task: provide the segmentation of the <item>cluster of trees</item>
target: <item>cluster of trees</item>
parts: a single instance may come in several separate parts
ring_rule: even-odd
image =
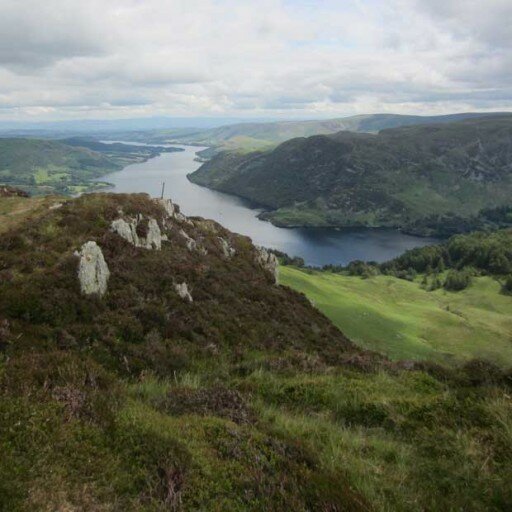
[[[423,236],[437,236],[442,238],[446,238],[458,234],[465,234],[476,231],[487,230],[493,230],[505,228],[512,226],[512,206],[501,206],[499,207],[482,209],[477,214],[470,217],[459,215],[453,212],[429,215],[408,223],[403,226],[403,231],[411,234]]]
[[[303,258],[296,256],[291,256],[281,251],[274,249],[270,249],[268,250],[278,258],[281,265],[288,265],[292,266],[301,267],[301,268],[305,266],[305,262]]]
[[[443,244],[409,250],[397,258],[379,266],[382,273],[389,274],[408,279],[413,279],[417,273],[425,274],[422,284],[430,289],[435,289],[442,286],[446,289],[456,291],[466,288],[471,282],[471,276],[481,274],[500,276],[506,276],[504,287],[505,292],[509,286],[512,291],[512,229],[506,229],[492,232],[476,232],[465,235],[456,235]],[[449,271],[442,280],[441,276],[447,270]]]
[[[413,281],[419,274],[423,275],[422,286],[430,290],[443,287],[448,290],[457,291],[466,288],[471,282],[472,275],[491,275],[505,278],[503,288],[505,292],[512,293],[512,228],[489,232],[478,232],[454,236],[442,244],[413,249],[390,261],[381,264],[356,260],[345,266],[331,264],[323,266],[322,270],[367,278],[380,274],[390,275],[403,279]],[[296,257],[291,257],[278,251],[273,251],[280,259],[281,264],[304,267],[304,259]]]
[[[381,270],[385,272],[394,272],[412,269],[420,273],[428,272],[434,270],[441,272],[447,269],[455,269],[460,270],[470,266],[478,271],[492,275],[504,275],[512,273],[512,230],[508,229],[488,233],[484,232],[477,232],[465,235],[456,235],[443,244],[414,249],[407,251],[402,255],[395,259],[380,265]]]

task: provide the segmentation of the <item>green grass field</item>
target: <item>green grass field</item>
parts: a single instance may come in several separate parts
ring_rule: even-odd
[[[499,282],[489,277],[476,277],[470,287],[460,292],[448,292],[442,289],[431,292],[426,291],[420,287],[419,282],[411,282],[387,276],[377,276],[369,279],[317,271],[307,271],[283,265],[280,269],[280,283],[302,292],[351,339],[360,346],[381,352],[394,359],[432,360],[441,363],[456,363],[473,358],[483,358],[503,366],[512,366],[512,297],[501,294]]]

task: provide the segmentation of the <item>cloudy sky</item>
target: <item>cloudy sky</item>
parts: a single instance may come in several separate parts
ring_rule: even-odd
[[[86,118],[119,118],[156,116],[307,117],[324,117],[381,112],[431,114],[473,110],[512,110],[512,0],[43,0],[0,0],[0,120],[44,120]]]

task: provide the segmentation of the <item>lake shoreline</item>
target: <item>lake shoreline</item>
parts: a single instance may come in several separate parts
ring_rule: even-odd
[[[440,241],[448,239],[451,235],[431,233],[424,231],[414,231],[406,227],[394,226],[371,226],[347,224],[346,225],[332,224],[313,225],[309,224],[291,223],[286,223],[276,222],[272,217],[266,218],[265,215],[276,210],[269,209],[266,205],[258,203],[251,199],[233,192],[228,192],[210,187],[200,182],[197,182],[191,179],[193,172],[186,175],[189,181],[195,185],[206,189],[215,191],[235,197],[244,201],[249,205],[255,205],[248,208],[262,210],[255,216],[262,222],[266,222],[280,229],[309,229],[316,230],[325,229],[341,231],[360,230],[395,230],[400,233],[409,236],[430,239],[434,238]],[[196,160],[197,162],[202,163],[202,161]]]
[[[162,182],[166,183],[165,196],[170,198],[179,205],[184,214],[214,220],[234,232],[250,237],[255,244],[302,258],[307,265],[318,267],[330,264],[341,265],[354,260],[376,261],[381,262],[391,259],[411,248],[438,243],[438,238],[422,238],[404,234],[393,228],[379,227],[279,227],[259,219],[258,215],[264,211],[265,207],[252,201],[230,194],[213,190],[190,181],[188,176],[201,165],[195,160],[196,154],[203,147],[194,145],[179,145],[185,150],[180,152],[164,153],[143,163],[132,164],[119,171],[107,174],[98,179],[112,184],[108,192],[131,193],[144,192],[154,197],[161,196]]]

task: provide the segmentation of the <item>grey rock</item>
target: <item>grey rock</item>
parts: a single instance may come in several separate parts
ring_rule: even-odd
[[[173,218],[174,218],[174,216],[177,212],[177,206],[169,199],[155,199],[155,202],[163,207],[168,217]]]
[[[182,299],[187,301],[191,303],[192,301],[193,303],[193,299],[188,289],[187,283],[185,282],[179,284],[175,284],[175,289],[178,294]]]
[[[168,219],[172,219],[192,225],[194,224],[190,219],[180,212],[178,205],[174,204],[170,199],[161,199],[159,198],[154,200],[163,207],[168,217]]]
[[[189,250],[189,251],[193,251],[197,249],[197,242],[191,237],[182,229],[178,233],[185,239],[186,245]]]
[[[230,245],[224,238],[220,237],[218,237],[218,239],[221,245],[221,248],[225,257],[229,259],[233,257],[236,253],[236,250],[232,247]]]
[[[108,280],[110,276],[110,272],[107,265],[100,247],[93,241],[89,241],[82,246],[81,251],[74,254],[80,258],[79,262],[78,275],[82,294],[87,295],[91,295],[95,294],[102,296],[106,293]]]
[[[157,221],[153,218],[148,218],[147,233],[147,237],[139,237],[137,233],[137,225],[144,220],[140,214],[137,218],[126,220],[122,218],[114,220],[111,224],[111,230],[136,247],[144,248],[149,250],[153,249],[160,250],[162,245],[162,241],[165,241],[167,238],[161,231]]]
[[[258,265],[272,275],[275,284],[278,282],[278,261],[275,255],[262,247],[256,247],[256,253],[255,260]]]
[[[206,248],[199,242],[195,240],[190,236],[182,229],[178,232],[185,240],[186,245],[189,251],[196,251],[205,256],[208,252]]]
[[[151,217],[148,222],[148,232],[146,238],[139,238],[140,241],[143,247],[147,249],[152,249],[161,250],[162,240],[163,240],[161,231],[157,221]]]

